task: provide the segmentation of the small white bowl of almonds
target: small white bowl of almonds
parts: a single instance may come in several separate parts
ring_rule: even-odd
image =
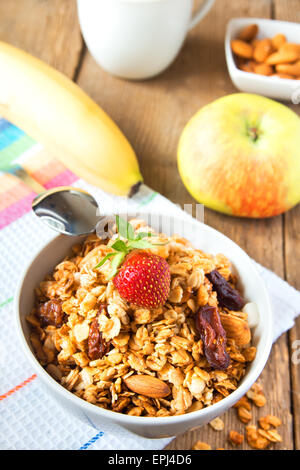
[[[280,100],[290,101],[297,105],[300,101],[300,25],[296,23],[254,18],[234,18],[228,23],[225,44],[226,59],[229,73],[233,83],[242,92],[255,93]]]

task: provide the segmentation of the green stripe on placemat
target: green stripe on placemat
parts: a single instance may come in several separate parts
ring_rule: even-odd
[[[158,194],[157,192],[153,192],[147,199],[141,202],[137,208],[137,210],[141,207],[146,205],[150,203]]]
[[[13,297],[12,297],[10,298],[9,298],[0,304],[0,308],[5,306],[13,301]]]
[[[0,151],[0,170],[5,170],[9,164],[27,150],[35,145],[37,143],[30,137],[25,135],[7,147]]]

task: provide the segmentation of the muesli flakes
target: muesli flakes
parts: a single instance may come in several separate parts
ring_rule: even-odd
[[[149,251],[163,258],[167,263],[171,272],[170,292],[165,304],[152,309],[133,305],[122,298],[112,280],[108,280],[111,267],[110,259],[94,269],[107,255],[111,254],[114,238],[102,240],[94,234],[87,237],[83,243],[75,245],[72,251],[36,289],[36,306],[27,318],[32,330],[31,341],[38,359],[52,377],[71,392],[88,402],[112,411],[137,416],[160,417],[178,415],[198,410],[216,403],[233,392],[246,372],[247,364],[254,359],[256,350],[251,344],[238,347],[239,338],[227,338],[223,345],[223,356],[229,355],[230,363],[225,371],[215,367],[208,361],[206,338],[202,337],[196,323],[196,315],[207,310],[204,306],[216,308],[220,314],[247,321],[247,317],[243,311],[230,311],[219,304],[217,294],[208,276],[213,271],[220,274],[231,289],[235,289],[237,279],[231,274],[230,261],[223,255],[213,256],[193,247],[188,241],[176,235],[169,237],[156,233],[142,221],[134,220],[131,226],[136,230],[135,234],[152,232],[152,236],[143,239],[155,244]],[[125,380],[135,375],[151,376],[164,382],[170,390],[169,396],[154,398],[138,394],[128,389]],[[245,423],[252,417],[245,397],[237,409]],[[257,403],[264,398],[258,389],[252,389],[250,399]],[[218,418],[210,424],[215,430],[223,430],[224,423]]]

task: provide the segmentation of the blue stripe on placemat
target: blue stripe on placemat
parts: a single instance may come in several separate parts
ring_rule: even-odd
[[[7,127],[11,126],[12,124],[6,120],[2,118],[0,118],[0,133],[4,131]]]
[[[0,151],[7,147],[16,141],[21,137],[25,135],[23,131],[17,127],[7,121],[3,119],[0,119]]]
[[[103,431],[100,431],[92,438],[80,447],[79,450],[85,450],[87,449],[95,442],[101,437],[105,434],[104,433]]]

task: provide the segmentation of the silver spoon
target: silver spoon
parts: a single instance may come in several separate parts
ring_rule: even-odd
[[[65,186],[51,189],[40,194],[32,201],[32,208],[36,215],[47,225],[52,229],[64,234],[73,236],[86,235],[94,232],[98,223],[102,217],[100,215],[98,205],[95,199],[87,192],[81,189],[72,187]]]

